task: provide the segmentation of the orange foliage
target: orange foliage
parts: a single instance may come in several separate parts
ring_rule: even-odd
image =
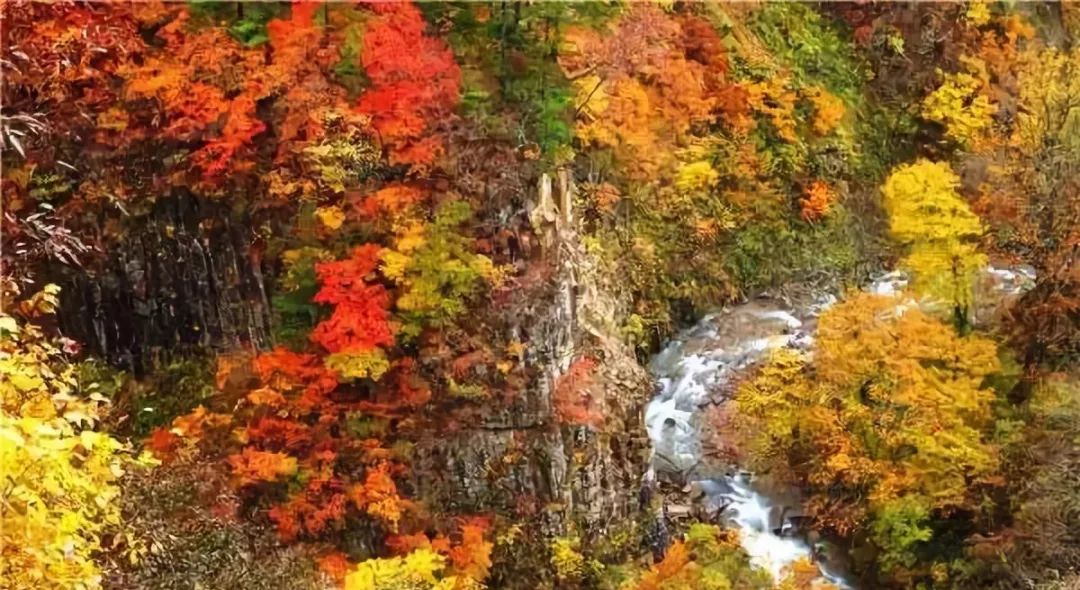
[[[325,574],[333,581],[338,584],[343,584],[346,575],[352,567],[345,554],[338,552],[333,552],[322,556],[317,561],[319,570]]]
[[[210,141],[201,149],[192,155],[192,160],[196,166],[203,170],[204,179],[211,180],[218,178],[231,167],[232,171],[241,172],[248,170],[254,164],[245,161],[235,162],[235,156],[252,143],[253,138],[263,132],[267,126],[255,117],[255,103],[250,97],[241,96],[230,102],[226,123],[220,137]]]
[[[386,544],[395,555],[406,555],[418,549],[429,549],[447,557],[455,572],[478,581],[483,581],[488,575],[492,564],[490,555],[495,545],[484,538],[491,526],[490,518],[472,516],[460,519],[458,523],[459,541],[454,542],[443,534],[439,534],[433,538],[422,532],[412,534],[392,535],[387,539]]]
[[[276,102],[282,114],[280,124],[275,127],[279,143],[277,160],[281,161],[292,155],[300,152],[303,144],[316,141],[325,135],[324,122],[325,115],[330,112],[340,113],[347,111],[347,107],[343,91],[329,80],[325,72],[338,48],[334,44],[335,38],[315,25],[314,14],[321,4],[312,2],[297,2],[292,4],[290,19],[274,19],[267,24],[267,31],[272,58],[271,63],[260,71],[253,72],[253,78],[249,83],[253,94],[259,98],[272,94],[280,94],[282,99]]]
[[[184,10],[175,19],[160,29],[157,36],[165,41],[165,51],[123,71],[127,78],[126,92],[129,99],[152,98],[159,100],[167,123],[162,131],[165,137],[186,141],[208,140],[206,144],[192,154],[191,162],[202,171],[204,179],[215,182],[226,170],[244,171],[251,163],[234,160],[256,135],[265,130],[265,124],[255,118],[255,97],[244,92],[231,99],[226,98],[227,93],[246,88],[241,81],[251,72],[257,70],[259,64],[253,52],[248,52],[222,29],[210,28],[193,34],[187,30],[188,11]],[[223,116],[224,122],[219,133],[214,133]]]
[[[451,52],[442,41],[424,34],[425,22],[417,8],[409,3],[378,3],[371,6],[377,16],[371,20],[364,34],[361,61],[373,87],[361,96],[357,107],[360,112],[370,115],[374,126],[384,143],[390,147],[390,163],[429,165],[443,149],[441,140],[431,135],[433,124],[451,113],[459,98],[460,72]]]
[[[295,474],[297,469],[296,459],[285,454],[281,453],[259,451],[249,447],[244,449],[240,454],[230,456],[228,460],[239,485],[243,485],[276,480],[281,477]]]
[[[346,511],[346,497],[340,493],[322,494],[320,488],[322,486],[310,484],[305,492],[291,497],[286,503],[275,506],[269,511],[268,516],[277,525],[278,533],[285,540],[294,540],[305,532],[316,535],[325,531],[331,525],[338,525],[343,521]]]
[[[451,364],[451,372],[455,378],[460,379],[467,377],[473,370],[475,366],[489,364],[493,361],[490,351],[484,347],[458,356]]]
[[[820,582],[821,572],[817,564],[807,558],[801,558],[790,565],[785,571],[784,583],[782,587],[786,590],[832,590],[836,588],[834,585]]]
[[[793,143],[798,141],[794,116],[795,105],[798,97],[794,91],[789,88],[788,80],[782,77],[777,76],[766,81],[753,83],[746,86],[748,104],[753,111],[768,116],[770,121],[778,136],[784,141]]]
[[[845,115],[846,109],[843,102],[838,98],[822,88],[813,87],[803,92],[814,107],[813,128],[815,133],[819,135],[826,135],[834,130]]]
[[[229,103],[225,100],[224,95],[218,88],[206,84],[196,83],[187,88],[176,87],[162,96],[166,110],[172,113],[170,124],[164,129],[165,136],[185,140],[189,140],[195,138],[210,125],[216,123],[222,115],[228,111]],[[129,92],[137,93],[142,86],[138,80],[129,85]],[[179,76],[178,72],[174,71],[166,75]]]
[[[425,533],[421,532],[416,533],[391,535],[386,538],[386,545],[394,555],[406,555],[418,549],[428,548],[432,547],[433,543]]]
[[[391,388],[397,400],[407,406],[417,407],[426,403],[431,399],[431,392],[427,383],[415,372],[416,361],[411,358],[405,358],[398,361],[390,382]]]
[[[161,427],[155,428],[145,442],[146,448],[153,453],[156,458],[167,462],[173,460],[185,442],[198,445],[209,433],[229,424],[232,420],[229,415],[209,412],[204,406],[200,405],[189,414],[180,416],[173,420],[171,427]]]
[[[326,395],[337,387],[338,380],[335,372],[323,366],[320,358],[314,355],[295,353],[279,346],[271,352],[262,354],[255,358],[251,364],[263,382],[269,387],[278,391],[287,391],[297,388],[302,388],[302,394],[295,402],[304,409],[316,408],[324,400]]]
[[[206,429],[213,429],[229,423],[231,417],[225,414],[211,413],[205,407],[200,405],[193,411],[186,415],[178,417],[173,421],[172,431],[187,438],[198,440],[204,436]]]
[[[252,375],[250,372],[252,353],[245,351],[222,353],[216,359],[216,368],[214,378],[215,388],[224,391],[230,390],[238,386],[246,385],[247,381]]]
[[[604,425],[604,416],[594,400],[595,379],[594,372],[598,364],[593,358],[583,357],[574,361],[566,372],[557,379],[552,394],[552,398],[555,415],[560,422],[573,425],[586,426],[598,429]]]
[[[336,399],[337,379],[317,355],[296,353],[280,348],[250,359],[251,372],[258,380],[231,416],[209,413],[203,407],[174,421],[173,432],[196,444],[214,428],[227,435],[229,426],[233,436],[228,440],[239,447],[226,458],[234,473],[237,487],[277,481],[294,474],[304,488],[291,494],[283,501],[266,499],[271,503],[268,514],[284,540],[292,540],[303,536],[314,537],[342,525],[350,511],[372,517],[393,530],[410,504],[399,497],[393,478],[398,468],[390,462],[391,454],[378,439],[356,439],[348,433],[348,421],[364,404]],[[170,454],[178,441],[156,432],[151,439],[152,446]],[[217,437],[202,449],[204,453],[221,453],[222,437]],[[412,385],[408,363],[401,364],[399,378]],[[242,372],[241,367],[233,367],[229,372]]]
[[[181,439],[176,435],[161,427],[154,429],[145,444],[146,448],[158,459],[166,462],[172,459],[175,453],[176,448]]]
[[[7,2],[4,11],[4,38],[6,59],[10,50],[17,49],[25,58],[18,67],[5,67],[4,84],[31,84],[37,87],[38,98],[50,106],[50,124],[66,125],[68,121],[77,122],[85,119],[77,116],[80,109],[112,106],[117,100],[111,77],[129,66],[133,58],[141,54],[146,46],[139,34],[139,20],[129,6],[119,6],[102,14],[89,5],[18,2]]]
[[[817,221],[824,217],[829,211],[835,199],[835,194],[831,187],[823,181],[818,180],[811,183],[805,192],[804,197],[800,199],[800,215],[804,221],[811,222]]]
[[[246,399],[253,404],[258,405],[264,405],[272,407],[279,407],[285,404],[285,398],[279,393],[269,388],[264,387],[252,391],[247,394]]]
[[[417,373],[415,359],[408,357],[395,360],[389,374],[380,380],[380,387],[373,393],[374,401],[359,402],[358,408],[368,414],[387,417],[399,415],[403,409],[412,409],[423,405],[430,401],[432,394],[429,384]]]
[[[4,44],[27,54],[15,67],[5,66],[5,96],[26,95],[27,113],[46,111],[65,142],[84,137],[104,142],[116,166],[96,156],[86,167],[102,164],[103,172],[71,169],[82,202],[105,203],[137,196],[223,196],[253,212],[271,204],[284,208],[302,198],[320,207],[352,208],[353,219],[367,231],[374,221],[392,223],[417,213],[431,193],[417,183],[396,182],[379,187],[367,172],[395,164],[428,167],[444,149],[440,126],[452,115],[460,94],[460,71],[447,44],[427,34],[425,17],[410,3],[326,6],[327,25],[322,22],[322,3],[291,3],[285,15],[266,24],[268,43],[261,47],[242,44],[223,23],[205,22],[186,6],[149,3],[102,5],[19,3],[17,9],[4,8]],[[224,357],[217,369],[215,407],[232,407],[231,414],[214,413],[201,406],[151,434],[145,446],[166,459],[180,452],[200,452],[205,460],[227,464],[252,506],[268,513],[283,538],[315,537],[342,526],[347,518],[362,519],[395,531],[410,507],[397,488],[399,452],[382,439],[357,434],[374,415],[391,415],[426,403],[432,394],[414,358],[392,359],[386,350],[395,344],[391,294],[377,276],[382,251],[370,243],[353,249],[345,259],[314,264],[319,289],[313,301],[333,308],[309,335],[317,354],[284,349]],[[454,546],[445,538],[432,543],[459,569],[479,579],[489,569],[491,545],[482,538],[486,528],[472,522],[461,526],[461,542]],[[387,377],[378,387],[340,386],[337,372],[327,367],[326,353],[377,351]],[[354,40],[360,41],[358,61],[369,84],[352,106],[336,71]],[[340,554],[321,559],[323,568],[339,579],[346,567]],[[329,177],[344,170],[346,179],[331,188],[309,180],[313,172]],[[262,251],[251,251],[251,263],[260,267]],[[373,136],[387,153],[380,162]],[[27,192],[32,166],[19,190]],[[400,177],[399,170],[372,177]],[[4,176],[5,193],[14,181]]]
[[[403,500],[398,494],[396,485],[390,476],[388,463],[381,463],[373,469],[369,469],[363,484],[355,484],[349,490],[349,498],[359,508],[388,525],[390,529],[396,531],[405,505]]]
[[[425,196],[424,192],[415,186],[404,184],[389,184],[372,193],[353,202],[354,215],[362,219],[375,219],[382,216],[393,216],[424,200]]]
[[[354,248],[349,258],[340,261],[316,263],[316,272],[322,286],[312,301],[336,306],[331,317],[317,325],[310,338],[331,353],[345,351],[352,352],[369,351],[381,346],[388,346],[394,343],[393,331],[389,322],[388,311],[390,297],[383,286],[367,282],[372,276],[380,262],[380,248],[372,243]]]
[[[717,95],[717,109],[723,121],[735,132],[740,134],[749,132],[754,127],[754,121],[750,114],[750,93],[740,85],[731,85],[721,90]]]
[[[682,541],[675,541],[668,549],[662,561],[652,567],[642,578],[635,590],[661,590],[666,582],[683,578],[692,573],[693,564],[686,546]]]
[[[696,34],[711,26],[695,17],[684,17],[679,21],[650,4],[636,3],[606,31],[571,29],[566,36],[575,49],[560,55],[560,63],[565,71],[576,78],[579,118],[576,135],[584,141],[611,148],[635,178],[649,179],[671,161],[671,153],[693,125],[711,121],[725,87],[726,57],[716,35],[701,37]]]
[[[724,86],[726,82],[726,75],[729,69],[727,53],[722,40],[710,23],[696,16],[685,14],[680,16],[680,24],[682,32],[682,40],[687,58],[698,62],[706,66],[705,77],[709,89],[716,90]]]
[[[461,542],[448,550],[448,556],[456,571],[475,580],[484,580],[487,576],[492,565],[491,554],[494,544],[486,540],[484,536],[490,526],[489,522],[482,518],[471,518],[463,521],[460,526]]]
[[[606,182],[597,184],[593,183],[588,183],[582,186],[582,191],[596,207],[601,212],[609,213],[613,211],[618,202],[622,199],[622,195],[618,188],[609,183]]]
[[[246,437],[249,443],[259,444],[261,447],[286,450],[294,450],[306,447],[311,442],[312,436],[311,428],[302,423],[273,416],[262,416],[253,421],[245,430]]]
[[[317,2],[293,2],[290,7],[290,19],[273,19],[267,25],[267,34],[273,55],[273,64],[270,79],[278,83],[285,83],[291,78],[290,73],[303,69],[309,60],[310,48],[317,46],[320,32],[314,25],[314,14],[321,4]]]

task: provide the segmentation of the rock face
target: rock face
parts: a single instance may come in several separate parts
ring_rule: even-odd
[[[107,259],[87,261],[85,272],[68,274],[54,279],[63,289],[61,323],[64,333],[86,345],[91,353],[141,374],[166,359],[208,349],[228,349],[250,344],[261,348],[271,344],[268,290],[257,251],[250,213],[230,210],[226,203],[188,196],[173,196],[160,198],[148,212],[132,217],[104,219],[99,222],[104,229],[121,222],[124,231],[101,230],[99,241],[110,241],[109,231],[122,241],[100,249],[108,253]]]
[[[619,316],[618,304],[579,242],[568,210],[573,187],[564,173],[559,179],[555,200],[547,177],[542,178],[532,219],[549,262],[554,266],[553,278],[540,293],[521,293],[526,312],[514,320],[511,331],[528,334],[527,360],[537,377],[508,410],[486,413],[478,422],[446,436],[436,436],[417,446],[416,490],[437,494],[437,504],[452,509],[516,511],[521,517],[542,508],[546,534],[564,534],[572,529],[589,537],[602,537],[614,527],[624,525],[638,515],[640,481],[647,467],[648,440],[642,425],[642,410],[651,393],[649,378],[627,345],[612,336],[612,318]],[[602,427],[577,426],[560,422],[552,398],[555,385],[574,360],[586,355],[596,360],[593,394],[604,418]]]
[[[471,421],[448,428],[439,416],[428,417],[434,429],[417,440],[411,468],[413,496],[427,501],[433,510],[452,514],[468,512],[541,513],[551,533],[560,534],[572,528],[582,534],[599,535],[636,512],[641,477],[647,467],[648,443],[641,421],[641,411],[652,391],[648,377],[627,346],[613,337],[612,320],[622,312],[579,242],[569,211],[574,186],[565,172],[554,182],[545,176],[538,190],[532,220],[544,251],[544,263],[554,270],[542,287],[515,295],[524,312],[507,327],[528,343],[524,358],[534,379],[508,408],[495,403],[476,408]],[[87,265],[83,271],[56,278],[64,288],[63,328],[66,334],[86,344],[90,353],[140,374],[184,355],[244,348],[266,349],[273,345],[269,297],[271,269],[262,264],[251,212],[229,209],[228,204],[189,197],[161,198],[151,210],[123,220],[122,244],[107,247],[108,257]],[[559,377],[584,353],[596,360],[597,401],[605,420],[601,429],[561,424],[553,410],[552,391]]]
[[[447,434],[425,438],[417,447],[412,473],[417,494],[450,513],[495,511],[527,517],[543,511],[548,534],[563,534],[573,529],[586,535],[603,535],[609,528],[638,514],[638,492],[649,448],[640,425],[640,400],[648,390],[640,368],[614,361],[605,365],[607,419],[601,431],[587,427],[561,424],[548,404],[539,403],[550,396],[550,379],[525,393],[523,402],[504,423],[497,415]]]

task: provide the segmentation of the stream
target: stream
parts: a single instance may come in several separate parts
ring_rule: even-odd
[[[766,358],[770,351],[785,347],[808,349],[812,343],[816,317],[837,299],[825,294],[812,302],[793,307],[774,299],[756,299],[705,316],[696,325],[676,335],[648,364],[657,384],[657,393],[645,409],[645,423],[653,448],[652,464],[646,477],[670,476],[677,481],[689,481],[708,511],[721,513],[723,520],[740,531],[741,541],[753,564],[770,572],[775,580],[782,580],[785,569],[803,557],[817,562],[822,578],[845,590],[854,586],[831,561],[813,549],[800,532],[801,502],[797,490],[764,490],[750,473],[702,465],[701,409],[707,405],[726,403],[733,393],[733,378],[748,367]],[[976,321],[993,316],[1006,299],[1021,293],[1033,282],[1034,274],[1029,268],[988,268],[981,274],[976,291]],[[866,287],[868,291],[901,299],[904,305],[920,305],[905,295],[906,280],[901,272],[883,274]]]

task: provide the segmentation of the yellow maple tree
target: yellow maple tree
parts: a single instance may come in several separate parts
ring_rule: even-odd
[[[740,387],[736,400],[739,427],[752,463],[788,474],[809,489],[808,508],[821,524],[846,535],[881,520],[909,519],[909,526],[880,526],[878,545],[899,554],[917,539],[899,539],[892,531],[915,529],[931,513],[973,508],[972,482],[991,477],[999,465],[996,450],[987,440],[993,394],[984,381],[999,370],[995,343],[985,338],[959,335],[951,326],[914,307],[897,306],[896,298],[862,293],[833,307],[821,316],[813,355],[783,349]]]
[[[968,73],[960,72],[945,75],[941,86],[925,99],[922,106],[922,117],[943,124],[947,136],[966,148],[983,136],[992,123],[997,108],[982,91],[984,84],[980,79]]]
[[[914,287],[919,293],[951,303],[958,320],[965,322],[973,297],[972,288],[976,273],[986,262],[986,257],[977,249],[984,230],[981,222],[957,191],[960,181],[947,163],[922,160],[895,169],[882,187],[885,207],[889,215],[891,235],[906,247],[907,253],[900,264],[914,275]]]

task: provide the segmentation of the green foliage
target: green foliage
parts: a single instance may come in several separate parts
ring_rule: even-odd
[[[931,539],[933,531],[927,526],[930,518],[925,501],[920,501],[910,497],[906,497],[885,503],[875,514],[871,528],[873,540],[882,551],[878,559],[885,570],[893,570],[899,568],[909,568],[915,565],[918,558],[915,552],[915,546]]]
[[[193,17],[206,21],[210,24],[218,24],[225,25],[232,36],[247,47],[256,47],[265,43],[269,40],[266,29],[269,21],[280,16],[286,12],[288,4],[279,2],[230,2],[214,0],[191,0],[190,6]]]
[[[362,48],[362,33],[360,27],[353,26],[346,29],[344,33],[345,39],[339,50],[339,60],[334,66],[332,70],[337,80],[348,92],[350,99],[355,99],[362,91],[370,86],[370,82],[365,71],[360,64]]]
[[[75,377],[80,392],[83,396],[98,395],[114,401],[130,377],[128,373],[120,370],[99,359],[90,358],[75,365]]]
[[[306,247],[288,251],[283,254],[285,269],[284,276],[271,300],[275,316],[275,339],[292,347],[299,347],[306,342],[308,335],[324,314],[324,308],[312,301],[319,288],[315,270],[315,263],[329,258],[329,253],[322,249]]]
[[[857,178],[861,178],[865,184],[872,185],[881,181],[896,164],[903,161],[908,161],[915,156],[917,145],[916,136],[919,131],[918,119],[906,110],[892,108],[877,101],[868,100],[856,121],[853,132],[859,146],[855,151],[852,169]]]
[[[746,291],[767,287],[777,286],[789,281],[831,275],[836,278],[851,280],[855,278],[856,265],[858,261],[858,227],[843,207],[836,207],[823,222],[807,227],[803,224],[796,225],[793,221],[781,219],[768,219],[769,213],[763,211],[763,220],[750,223],[735,232],[734,243],[729,254],[728,271]]]
[[[579,582],[586,574],[586,560],[580,551],[580,541],[567,537],[557,537],[550,543],[551,563],[557,579],[564,583]]]
[[[29,190],[29,196],[38,201],[48,202],[59,199],[69,194],[74,187],[70,179],[65,176],[54,173],[35,173],[31,176]]]
[[[390,426],[387,420],[377,418],[358,413],[351,413],[347,416],[346,427],[351,435],[358,439],[379,438],[383,437],[388,433]]]
[[[380,348],[370,351],[362,351],[358,352],[350,351],[331,354],[325,358],[324,365],[335,372],[344,380],[351,380],[367,378],[377,381],[389,370],[390,366],[385,354]]]
[[[335,193],[342,193],[348,188],[354,188],[361,182],[374,174],[378,167],[381,154],[378,148],[366,137],[353,127],[344,132],[316,145],[311,145],[303,149],[303,157],[308,167],[316,173],[320,183],[323,187]]]
[[[850,106],[858,105],[862,101],[863,85],[868,79],[865,64],[856,54],[851,40],[843,37],[817,12],[807,3],[767,3],[753,15],[747,24],[768,48],[772,57],[791,67],[797,81],[803,85],[815,84],[824,86],[831,92],[840,97]]]
[[[835,178],[840,173],[854,182],[873,186],[896,162],[909,158],[906,153],[918,126],[916,118],[907,110],[886,105],[866,90],[872,75],[870,65],[858,51],[855,42],[842,30],[805,3],[768,3],[747,22],[749,27],[769,49],[770,58],[792,70],[797,84],[801,86],[822,86],[841,99],[856,116],[846,118],[850,129],[841,132],[841,136],[823,146],[810,148],[807,164],[820,178]],[[757,78],[765,78],[776,73],[763,70],[751,74]]]
[[[473,383],[461,383],[451,377],[447,377],[447,390],[450,395],[456,398],[471,400],[477,400],[489,397],[489,393],[486,387],[482,385]]]
[[[731,588],[762,589],[771,587],[773,582],[769,573],[750,564],[749,554],[736,542],[737,538],[731,531],[725,531],[714,525],[699,523],[692,523],[687,531],[685,541],[695,560],[701,567],[702,588],[717,589]]]
[[[578,14],[605,11],[596,3],[570,5],[555,3],[532,3],[512,6],[482,3],[458,5],[432,3],[422,5],[435,18],[450,18],[454,24],[449,37],[450,43],[463,66],[464,110],[490,132],[516,144],[535,143],[545,156],[553,157],[565,150],[572,140],[573,93],[556,60],[563,28],[573,22]]]
[[[740,195],[717,188],[704,188],[674,196],[665,191],[642,190],[630,197],[633,209],[628,230],[603,231],[602,256],[612,260],[624,283],[638,294],[638,306],[634,311],[640,324],[636,331],[640,335],[657,326],[670,327],[672,309],[682,304],[693,310],[691,316],[740,295],[798,280],[838,283],[854,280],[861,247],[860,227],[843,205],[834,205],[827,216],[818,223],[806,224],[775,194],[754,194],[750,202],[739,202]],[[723,167],[719,186],[730,186],[733,174]],[[725,161],[719,157],[715,161],[721,167]]]
[[[396,302],[397,310],[402,319],[401,333],[407,337],[415,337],[426,327],[446,328],[465,310],[467,301],[478,293],[485,282],[497,280],[499,274],[489,258],[473,253],[471,240],[460,233],[462,227],[471,217],[471,208],[466,201],[452,200],[440,204],[431,223],[421,226],[414,226],[398,239],[395,249],[384,251],[381,269],[384,275],[399,286],[400,292]]]
[[[214,393],[214,363],[212,358],[206,357],[173,360],[161,367],[146,380],[132,385],[132,397],[122,406],[129,416],[127,427],[137,437],[146,437],[156,428],[168,424],[175,418],[191,411],[198,406],[204,404]]]

